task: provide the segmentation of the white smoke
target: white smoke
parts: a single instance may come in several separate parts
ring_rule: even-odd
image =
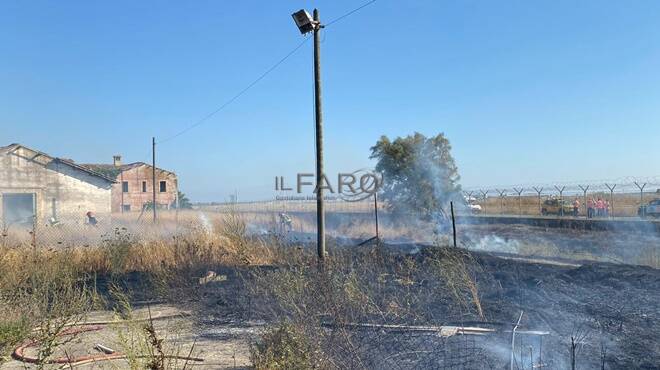
[[[469,249],[477,251],[483,251],[504,253],[517,254],[519,253],[521,244],[518,240],[509,239],[509,240],[500,237],[496,235],[487,235],[482,237],[469,248]]]
[[[214,234],[213,233],[214,229],[212,224],[206,215],[202,212],[201,211],[198,215],[199,220],[203,231],[208,235]]]

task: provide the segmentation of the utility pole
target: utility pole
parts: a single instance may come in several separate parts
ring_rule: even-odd
[[[294,21],[300,32],[304,35],[313,31],[314,47],[314,70],[315,102],[316,164],[316,190],[315,188],[317,203],[317,241],[318,257],[320,264],[324,261],[326,253],[325,236],[325,220],[323,190],[323,181],[324,177],[323,170],[323,137],[322,114],[321,82],[320,65],[320,30],[324,27],[320,21],[318,8],[313,10],[313,18],[306,10],[302,9],[292,14]]]
[[[314,9],[313,13],[314,27],[314,69],[315,91],[316,150],[316,159],[317,221],[317,248],[319,261],[324,261],[326,252],[325,235],[325,218],[323,192],[322,180],[323,176],[323,136],[322,113],[321,85],[320,64],[320,31],[322,27],[320,22],[318,9]]]
[[[152,190],[153,194],[152,198],[153,220],[154,225],[157,221],[156,200],[156,153],[155,148],[156,150],[156,144],[155,137],[152,137]]]

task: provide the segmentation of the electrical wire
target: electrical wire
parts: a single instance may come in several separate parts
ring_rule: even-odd
[[[337,18],[334,19],[329,22],[324,24],[325,27],[331,26],[332,24],[336,23],[349,16],[370,5],[376,2],[378,0],[371,0],[354,9]]]
[[[304,38],[304,40],[282,58],[269,68],[262,74],[248,85],[216,109],[194,123],[175,134],[157,142],[157,144],[165,143],[178,137],[184,134],[203,123],[227,107],[248,91],[283,63],[304,45],[312,37],[308,36]],[[347,17],[376,2],[376,0],[371,0],[358,7],[332,20],[323,26],[327,27],[342,20]]]
[[[233,96],[219,107],[196,122],[190,125],[177,133],[158,142],[156,144],[164,143],[180,136],[200,125],[212,117],[231,104],[248,91],[283,63],[304,45],[311,37],[307,36],[304,40],[282,58],[269,68],[257,78],[254,80],[246,87]]]

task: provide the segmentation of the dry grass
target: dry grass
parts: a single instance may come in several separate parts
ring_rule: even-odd
[[[161,287],[167,288],[174,284],[195,285],[195,274],[223,265],[267,264],[272,262],[273,255],[262,241],[250,238],[244,233],[245,224],[241,216],[235,215],[230,219],[219,219],[209,220],[207,225],[190,227],[172,237],[156,239],[139,234],[134,234],[125,228],[115,228],[111,234],[104,235],[99,244],[92,246],[84,245],[42,248],[23,243],[10,244],[6,240],[0,247],[0,312],[0,359],[8,355],[13,346],[28,339],[39,343],[38,356],[42,367],[58,348],[64,346],[73,338],[69,335],[64,340],[60,333],[69,325],[84,321],[87,313],[94,309],[107,307],[107,300],[116,298],[107,295],[110,286],[97,287],[97,277],[105,276],[108,284],[126,281],[131,274],[140,273],[154,286],[148,290],[156,291]]]
[[[448,321],[481,320],[485,315],[481,302],[477,274],[482,272],[468,251],[437,246],[418,256],[409,256],[388,253],[379,249],[335,251],[322,269],[316,264],[312,253],[302,250],[288,251],[287,260],[280,261],[277,269],[256,271],[250,277],[250,296],[256,311],[269,322],[284,323],[270,328],[253,349],[253,359],[259,360],[260,368],[280,368],[281,361],[289,361],[287,354],[305,361],[307,368],[388,368],[398,361],[382,357],[387,353],[405,354],[409,351],[430,359],[442,356],[443,346],[431,341],[418,342],[414,334],[405,333],[408,325],[439,325]],[[392,337],[378,330],[356,330],[356,325],[395,325],[404,332]],[[279,357],[274,354],[285,354]]]

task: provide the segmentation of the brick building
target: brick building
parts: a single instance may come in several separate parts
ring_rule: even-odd
[[[146,204],[151,204],[153,197],[153,180],[152,166],[142,162],[126,164],[121,164],[121,156],[113,156],[113,164],[84,164],[85,167],[114,179],[116,183],[112,186],[111,205],[112,212],[123,212],[142,211]],[[178,189],[178,181],[175,173],[156,167],[156,204],[158,209],[169,209],[176,204]]]

